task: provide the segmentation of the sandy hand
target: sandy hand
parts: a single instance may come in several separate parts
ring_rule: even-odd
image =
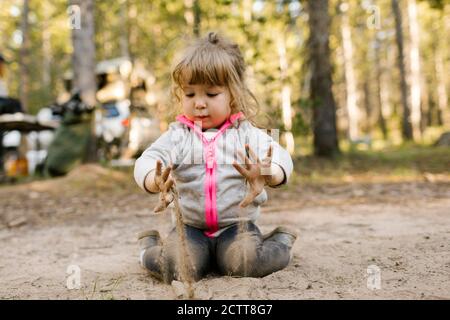
[[[253,201],[259,193],[260,194],[263,190],[264,186],[268,184],[271,178],[272,147],[272,145],[270,145],[265,158],[261,161],[251,149],[249,145],[245,145],[246,150],[250,156],[251,160],[246,156],[242,152],[238,151],[240,158],[244,160],[245,166],[242,166],[235,162],[234,161],[233,165],[240,174],[245,177],[249,184],[246,195],[240,204],[241,207],[245,207]]]
[[[173,196],[171,192],[171,188],[174,182],[171,176],[170,178],[170,173],[172,168],[170,166],[164,169],[162,173],[162,162],[159,160],[157,160],[154,180],[155,184],[158,188],[160,193],[159,196],[159,201],[157,205],[154,209],[154,212],[157,213],[165,210],[169,204],[173,201]]]

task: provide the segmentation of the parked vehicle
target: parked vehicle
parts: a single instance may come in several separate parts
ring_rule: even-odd
[[[47,151],[47,155],[44,164],[43,172],[52,176],[59,176],[67,174],[73,168],[84,160],[86,156],[86,152],[90,137],[91,118],[89,114],[93,112],[94,108],[85,104],[81,99],[79,92],[74,92],[68,101],[62,104],[55,104],[51,106],[53,115],[61,117],[61,123],[54,135],[54,137]]]
[[[52,119],[50,108],[42,108],[39,113],[35,116],[21,112],[23,110],[12,110],[18,112],[0,114],[0,137],[3,143],[0,143],[0,180],[9,181],[13,181],[20,177],[26,176],[35,172],[35,168],[41,164],[46,156],[46,150],[53,138],[53,130],[58,127],[58,123]]]
[[[155,114],[151,112],[151,106],[146,98],[152,83],[154,79],[150,73],[138,64],[134,64],[127,58],[117,58],[99,62],[96,69],[98,88],[96,95],[101,107],[96,111],[96,133],[98,140],[98,154],[100,159],[108,161],[115,160],[131,160],[138,157],[145,148],[160,136],[160,126]],[[71,77],[69,73],[65,78],[67,90],[71,89]]]

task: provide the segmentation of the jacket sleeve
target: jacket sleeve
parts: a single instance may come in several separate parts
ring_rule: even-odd
[[[135,180],[139,187],[148,192],[151,193],[150,191],[145,188],[144,183],[146,177],[150,172],[156,168],[156,162],[158,159],[162,161],[163,167],[167,167],[173,163],[175,149],[174,146],[176,146],[178,141],[174,141],[178,135],[174,134],[175,129],[173,127],[169,127],[169,130],[164,133],[142,153],[142,155],[136,160],[134,168],[134,176]]]
[[[271,135],[268,134],[266,130],[256,128],[252,126],[251,134],[249,136],[249,145],[252,150],[257,154],[258,158],[262,160],[266,157],[269,146],[272,145],[272,162],[280,166],[284,173],[284,178],[282,182],[278,185],[271,187],[279,187],[283,185],[288,183],[290,175],[292,174],[293,168],[293,162],[291,157],[288,151],[283,148],[278,142],[279,138],[279,131],[272,131]]]

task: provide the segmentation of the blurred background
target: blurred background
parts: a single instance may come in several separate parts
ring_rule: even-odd
[[[174,226],[169,214],[151,215],[159,197],[139,190],[132,176],[134,159],[165,130],[178,111],[170,96],[170,65],[185,43],[212,30],[221,31],[239,44],[248,65],[246,77],[262,108],[256,120],[260,126],[280,130],[280,142],[292,154],[295,169],[287,186],[268,190],[270,200],[262,206],[258,224],[265,233],[280,225],[289,225],[298,231],[293,260],[286,269],[261,279],[224,277],[207,279],[195,285],[196,299],[342,299],[449,299],[448,281],[450,264],[450,108],[449,104],[450,32],[450,1],[446,0],[215,0],[39,0],[0,0],[0,257],[0,299],[176,299],[172,289],[149,278],[138,265],[137,232],[156,227],[164,237]],[[370,276],[377,271],[379,286],[371,287]]]
[[[330,157],[361,152],[367,156],[385,150],[400,152],[399,158],[411,156],[431,156],[429,146],[448,145],[450,137],[444,133],[450,130],[450,109],[448,101],[449,73],[450,7],[448,0],[310,1],[286,0],[220,0],[214,1],[192,0],[165,1],[161,0],[65,1],[1,0],[0,5],[0,40],[2,96],[17,101],[19,109],[2,113],[19,111],[45,121],[53,121],[52,133],[45,127],[35,128],[19,123],[3,125],[4,145],[11,150],[19,146],[20,134],[11,134],[12,129],[18,129],[28,140],[27,151],[32,144],[41,153],[28,156],[29,173],[42,163],[62,161],[60,157],[45,160],[56,136],[73,134],[74,128],[68,128],[61,134],[60,124],[67,115],[63,110],[76,109],[85,122],[84,129],[79,128],[77,139],[83,141],[78,153],[70,155],[81,162],[96,161],[125,165],[133,159],[167,127],[177,110],[170,96],[170,66],[175,56],[186,42],[211,30],[221,31],[239,44],[248,65],[247,74],[249,84],[259,101],[261,109],[257,119],[261,127],[281,129],[281,143],[296,157],[315,155]],[[66,173],[74,165],[69,162],[65,168],[40,168],[55,175]],[[66,104],[74,99],[85,106]]]

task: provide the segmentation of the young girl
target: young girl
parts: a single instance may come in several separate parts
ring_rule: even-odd
[[[259,214],[259,206],[268,199],[264,186],[276,187],[286,184],[293,169],[293,164],[290,155],[270,136],[254,126],[250,121],[256,110],[256,100],[245,84],[245,64],[238,46],[222,36],[211,32],[205,38],[198,40],[188,48],[172,73],[175,97],[181,104],[183,114],[176,117],[176,122],[170,124],[168,130],[137,159],[134,172],[135,180],[141,188],[150,193],[160,192],[160,202],[154,212],[163,211],[173,199],[171,188],[176,188],[184,225],[187,256],[187,269],[193,279],[198,280],[213,270],[225,275],[261,277],[282,269],[288,265],[291,257],[290,251],[296,238],[295,232],[285,227],[279,227],[266,235],[262,235],[255,222]],[[140,248],[140,263],[153,275],[167,282],[180,278],[180,242],[174,227],[163,244],[157,230],[142,232],[138,236]]]

